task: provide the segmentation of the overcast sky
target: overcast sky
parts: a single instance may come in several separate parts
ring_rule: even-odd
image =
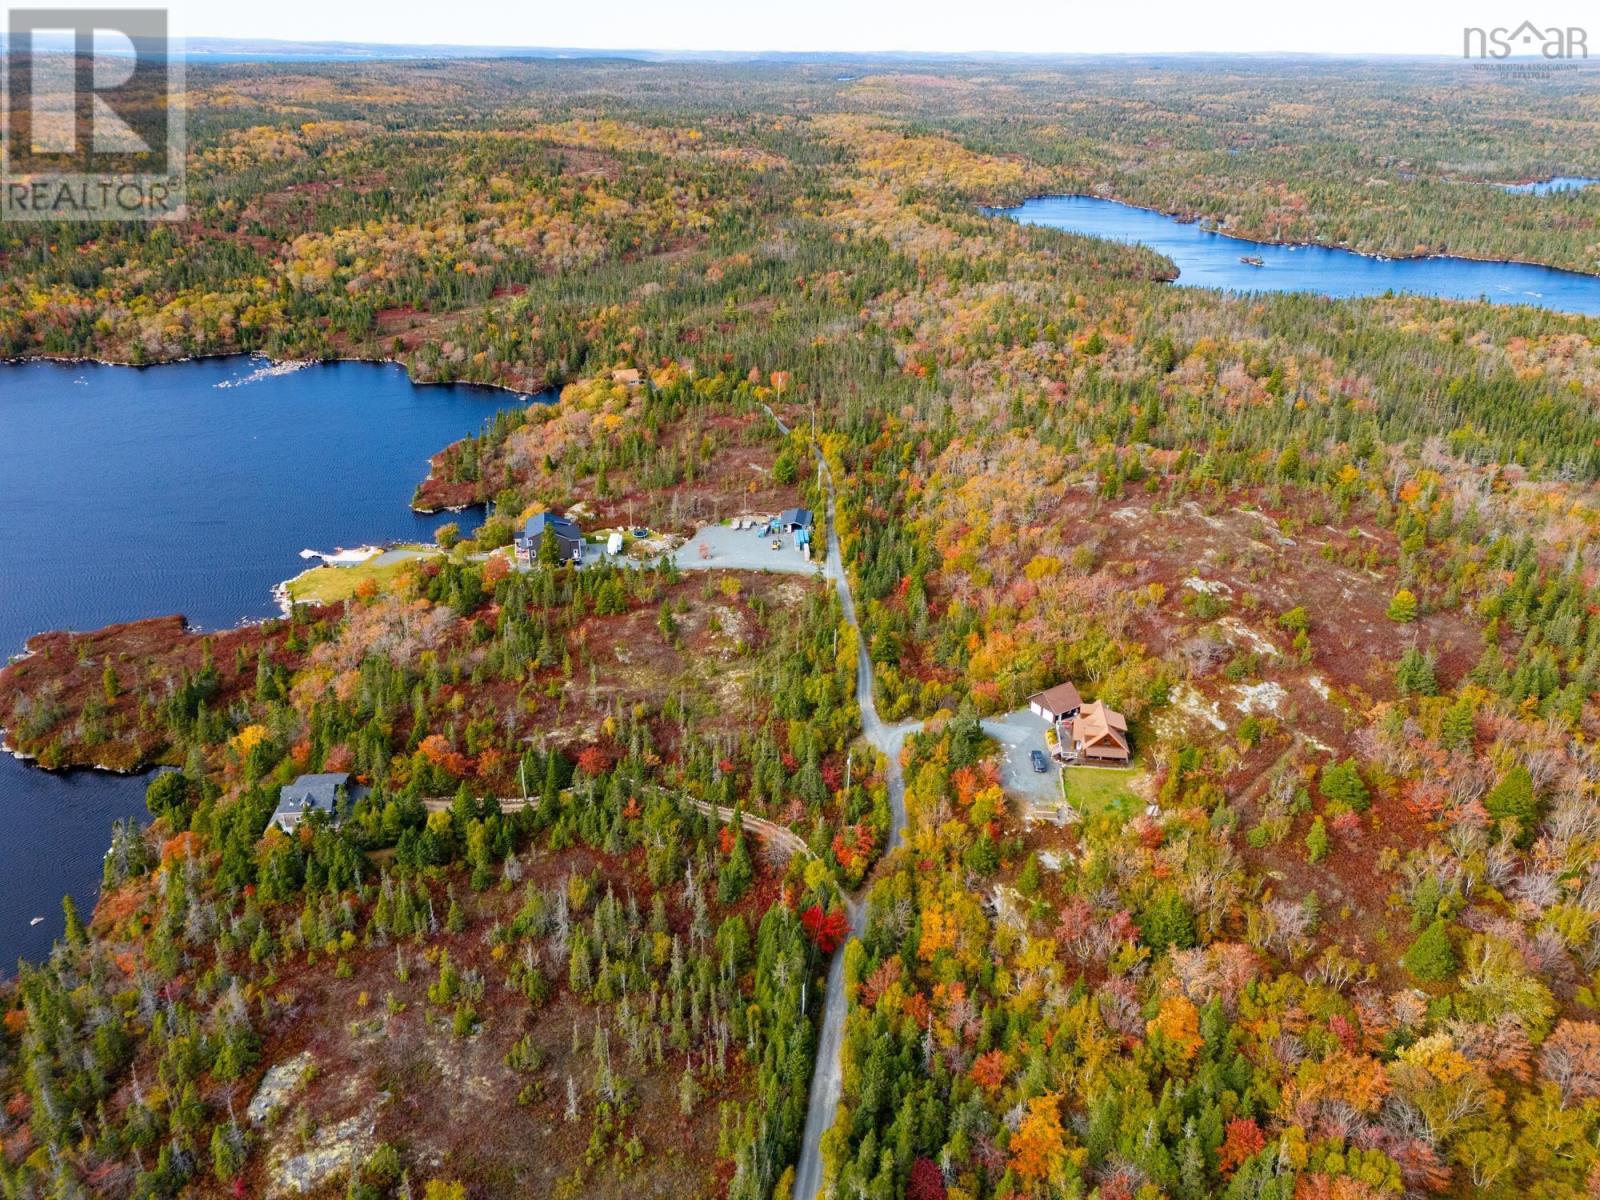
[[[1467,0],[1463,3],[1397,0],[1154,0],[919,0],[795,0],[609,0],[605,3],[493,0],[274,0],[270,3],[240,3],[236,0],[183,0],[174,6],[175,23],[183,35],[401,43],[691,50],[1022,51],[1059,53],[1290,52],[1460,55],[1463,25],[1516,26],[1527,18],[1541,25],[1590,25],[1600,59],[1600,7],[1591,0]]]

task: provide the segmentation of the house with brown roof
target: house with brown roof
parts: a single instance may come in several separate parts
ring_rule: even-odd
[[[1070,724],[1070,740],[1063,739],[1062,745],[1070,760],[1087,763],[1126,764],[1132,759],[1126,721],[1122,714],[1097,700],[1082,707]]]
[[[1051,724],[1071,719],[1076,716],[1082,705],[1080,694],[1074,684],[1069,681],[1061,683],[1028,697],[1028,705],[1031,712]]]

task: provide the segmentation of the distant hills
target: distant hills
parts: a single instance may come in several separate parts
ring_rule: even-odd
[[[1188,61],[1342,61],[1359,60],[1460,62],[1454,55],[1317,54],[1301,52],[1202,52],[1175,54],[1083,54],[1000,51],[793,51],[667,50],[643,48],[601,48],[420,43],[379,43],[248,38],[190,37],[185,39],[186,57],[192,62],[354,61],[477,58],[618,59],[653,62],[739,63],[746,62],[846,62],[869,65],[940,64],[963,62],[1025,63],[1063,63],[1105,61],[1164,63]],[[65,38],[42,39],[41,49],[62,50],[71,48]],[[0,31],[0,52],[6,47],[6,35]]]

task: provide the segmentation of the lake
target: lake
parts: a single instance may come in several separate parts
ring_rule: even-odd
[[[450,516],[413,514],[408,503],[433,451],[481,427],[499,409],[527,402],[508,392],[468,387],[418,387],[396,366],[342,362],[273,374],[260,359],[228,358],[142,368],[37,363],[0,365],[0,657],[19,653],[30,634],[53,628],[89,629],[139,617],[181,613],[205,629],[276,615],[272,586],[306,567],[298,551],[401,540],[428,540]],[[143,814],[144,780],[96,772],[46,773],[3,755],[0,771],[0,972],[8,973],[18,956],[40,959],[61,929],[60,896],[70,890],[87,916],[113,819]]]
[[[1313,292],[1337,298],[1375,296],[1391,291],[1504,304],[1523,304],[1571,313],[1600,315],[1600,277],[1532,265],[1451,258],[1385,259],[1328,247],[1272,245],[1234,238],[1158,213],[1110,200],[1083,196],[1036,197],[1015,208],[989,211],[1023,222],[1106,239],[1143,244],[1171,259],[1179,267],[1179,285],[1245,292]],[[1261,259],[1261,267],[1240,262],[1242,255]]]

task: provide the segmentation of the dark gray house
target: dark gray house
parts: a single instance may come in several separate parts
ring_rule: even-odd
[[[514,537],[514,554],[517,562],[528,566],[537,560],[544,535],[547,531],[553,534],[558,544],[560,560],[578,565],[582,563],[584,541],[581,529],[570,519],[547,512],[541,512],[531,517]]]
[[[351,775],[342,772],[302,775],[293,782],[280,788],[279,801],[271,822],[287,833],[292,833],[306,816],[316,811],[334,814],[340,799],[356,800],[366,792],[365,788],[350,786]]]

